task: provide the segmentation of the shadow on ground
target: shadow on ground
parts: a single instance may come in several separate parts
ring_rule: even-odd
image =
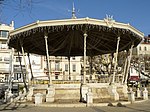
[[[20,108],[25,108],[29,106],[25,105],[20,105],[22,104],[17,102],[15,103],[11,103],[1,104],[0,107],[0,111],[9,110],[16,110]]]

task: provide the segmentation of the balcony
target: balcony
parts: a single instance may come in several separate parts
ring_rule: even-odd
[[[0,36],[0,40],[7,41],[8,39],[8,38]]]
[[[10,71],[10,65],[5,63],[0,63],[0,72],[3,73],[1,72],[5,73],[9,73]]]
[[[53,73],[57,72],[61,73],[62,72],[62,68],[57,69],[53,68],[51,68],[51,72]],[[48,69],[46,68],[44,68],[44,72],[48,72]]]
[[[0,44],[0,49],[8,49],[8,48],[7,44]]]

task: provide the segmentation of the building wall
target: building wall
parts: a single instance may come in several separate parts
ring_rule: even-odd
[[[51,68],[52,80],[69,80],[69,62],[67,57],[60,57],[50,56],[50,64]],[[34,78],[37,79],[41,79],[48,80],[48,76],[47,61],[45,56],[33,55],[34,54],[30,55],[31,65],[33,73]],[[81,80],[81,57],[71,57],[70,60],[70,72],[71,80]],[[29,67],[28,65],[28,70],[31,78],[31,70],[30,72]],[[29,66],[29,63],[28,64]]]
[[[10,25],[2,24],[0,24],[0,81],[6,81],[4,80],[8,81],[9,73],[10,75],[12,67],[11,65],[12,65],[11,61],[12,55],[12,49],[9,49],[7,45],[8,35],[10,31],[14,29],[14,25],[13,21]]]
[[[150,35],[148,36],[146,36],[142,42],[135,48],[133,50],[133,55],[138,55],[136,56],[145,55],[150,55]]]
[[[142,43],[137,46],[137,52],[138,50],[137,54],[140,55],[150,55],[150,43]]]

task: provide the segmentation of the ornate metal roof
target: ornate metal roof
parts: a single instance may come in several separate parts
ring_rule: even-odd
[[[40,21],[24,26],[20,28],[16,29],[10,33],[10,36],[8,41],[8,45],[20,51],[21,51],[20,46],[20,41],[25,51],[28,52],[42,55],[46,55],[44,36],[45,34],[48,35],[48,39],[49,53],[50,55],[59,56],[83,56],[84,38],[83,34],[86,32],[88,36],[87,37],[87,55],[90,56],[98,55],[102,54],[113,53],[116,51],[117,38],[120,37],[119,51],[126,50],[130,48],[133,43],[135,48],[139,43],[140,43],[144,36],[145,35],[133,27],[131,25],[122,23],[116,22],[111,18],[107,18],[103,20],[94,19],[88,18],[82,18],[78,19],[70,19],[58,20]]]

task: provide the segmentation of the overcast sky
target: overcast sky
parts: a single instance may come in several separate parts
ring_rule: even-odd
[[[71,18],[71,14],[72,6],[73,2],[74,2],[76,10],[76,15],[78,18],[87,17],[99,19],[103,19],[107,16],[105,14],[113,16],[114,20],[118,22],[129,23],[134,27],[141,31],[142,32],[147,36],[150,32],[150,0],[6,0],[2,6],[0,8],[0,20],[4,23],[9,24],[12,20],[15,21],[15,28],[17,28],[39,20],[49,20],[60,19]],[[22,3],[19,2],[21,1]]]

